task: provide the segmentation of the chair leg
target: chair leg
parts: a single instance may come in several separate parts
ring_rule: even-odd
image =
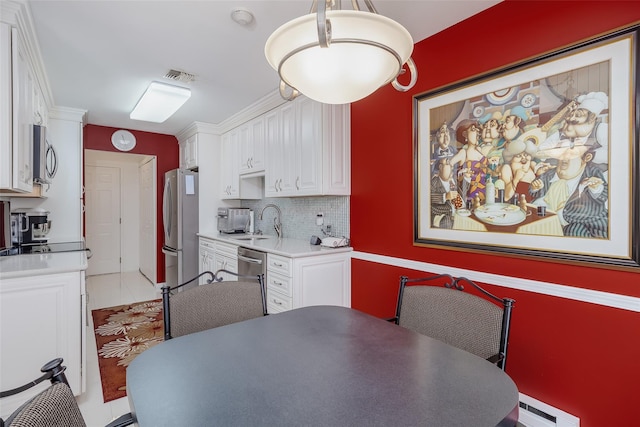
[[[170,318],[170,301],[169,303],[170,296],[169,294],[171,290],[169,286],[162,287],[163,311],[164,337],[165,342],[173,337],[171,337]]]

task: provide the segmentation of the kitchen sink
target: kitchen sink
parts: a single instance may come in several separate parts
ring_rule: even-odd
[[[271,238],[271,236],[259,235],[241,235],[239,236],[229,236],[229,238],[236,240],[254,240],[267,239]]]

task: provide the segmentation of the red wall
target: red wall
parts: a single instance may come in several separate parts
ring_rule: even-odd
[[[412,100],[415,95],[551,51],[640,20],[640,4],[636,1],[526,1],[508,0],[416,44],[413,56],[419,71],[417,87],[406,93],[398,93],[389,85],[351,107],[352,147],[351,239],[356,251],[462,268],[631,296],[640,297],[640,273],[627,272],[490,255],[413,246]],[[582,427],[637,425],[636,407],[640,401],[640,316],[635,312],[496,286],[487,286],[490,291],[516,299],[507,370],[521,392],[579,417]],[[412,274],[401,268],[354,259],[352,274],[352,306],[380,317],[391,317],[394,311],[399,274]]]
[[[157,234],[158,238],[156,255],[157,259],[157,282],[162,283],[165,279],[165,258],[161,251],[163,241],[162,206],[163,179],[164,173],[179,166],[179,145],[175,136],[130,130],[136,138],[136,146],[127,153],[157,156]],[[111,134],[119,128],[115,128],[93,125],[84,126],[83,148],[104,151],[121,152],[114,148],[111,142]]]

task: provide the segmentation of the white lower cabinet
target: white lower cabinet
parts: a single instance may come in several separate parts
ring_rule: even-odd
[[[333,305],[350,307],[351,303],[350,288],[350,252],[298,258],[290,258],[268,253],[267,258],[267,308],[269,313],[276,313],[306,306],[321,305]]]
[[[216,242],[215,253],[215,268],[213,272],[223,269],[235,273],[239,272],[238,271],[237,245],[220,242]],[[226,281],[237,280],[236,276],[221,273],[222,279]]]
[[[216,272],[223,269],[235,273],[238,271],[237,246],[235,245],[204,238],[199,238],[199,256],[200,260],[199,273],[206,271]],[[224,280],[238,280],[235,276],[222,273],[221,276]],[[202,276],[199,281],[200,285],[204,284],[211,277],[207,276]]]
[[[216,270],[215,259],[215,250],[216,242],[212,240],[204,238],[200,238],[199,241],[199,274],[209,270],[214,274]],[[199,285],[204,284],[210,278],[206,275],[199,278]]]
[[[63,365],[67,368],[65,372],[74,395],[80,395],[86,387],[85,371],[86,367],[86,299],[84,271],[26,277],[3,279],[0,285],[0,346],[2,350],[2,356],[0,360],[0,390],[8,390],[21,386],[35,379],[41,374],[39,370],[45,363],[59,357],[64,358]],[[1,417],[5,417],[31,397],[47,387],[50,383],[46,381],[26,391],[3,399]]]

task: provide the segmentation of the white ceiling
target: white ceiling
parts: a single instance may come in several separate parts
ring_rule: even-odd
[[[175,135],[195,121],[218,124],[276,89],[279,82],[277,74],[267,63],[263,49],[267,38],[277,27],[290,20],[309,12],[312,0],[234,0],[167,1],[95,0],[28,0],[42,57],[55,105],[88,110],[87,123]],[[397,21],[406,27],[417,42],[497,3],[501,0],[373,0],[378,12]],[[170,68],[195,74],[196,78],[190,85],[193,95],[178,112],[165,122],[159,124],[130,120],[129,113],[151,81],[170,81],[162,78]],[[250,10],[255,17],[254,23],[244,27],[230,20],[231,11],[239,6]],[[343,8],[351,10],[351,1],[343,0]],[[418,70],[426,74],[430,70]]]

